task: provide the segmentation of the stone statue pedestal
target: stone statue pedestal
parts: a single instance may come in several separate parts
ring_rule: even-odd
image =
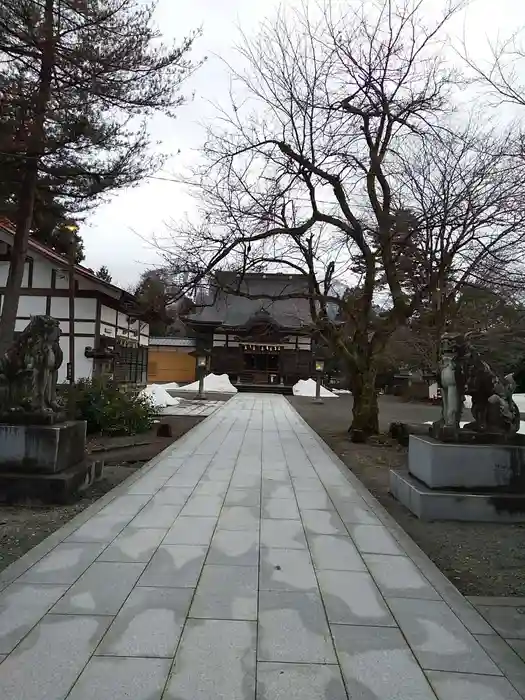
[[[525,445],[504,443],[484,444],[441,442],[431,437],[411,434],[409,439],[408,470],[390,470],[390,490],[394,497],[419,517],[426,520],[451,520],[497,522],[525,522]]]
[[[89,484],[97,476],[95,467],[86,460],[86,421],[70,421],[53,425],[0,424],[0,495],[7,501],[28,497],[50,502],[69,502],[82,487]]]
[[[515,446],[503,444],[472,444],[442,443],[433,438],[411,435],[409,443],[408,469],[411,475],[417,478],[430,488],[479,489],[489,489],[507,487],[514,492],[525,492],[525,446]]]

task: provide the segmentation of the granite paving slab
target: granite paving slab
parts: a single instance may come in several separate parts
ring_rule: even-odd
[[[255,506],[255,507],[260,506],[261,498],[259,489],[240,489],[230,488],[226,495],[224,505]]]
[[[337,665],[299,664],[287,663],[283,664],[259,662],[257,669],[257,700],[347,700],[347,695],[342,681],[340,669]]]
[[[336,662],[332,641],[320,596],[314,593],[289,591],[259,591],[259,631],[258,660],[263,661],[294,662],[328,664]]]
[[[350,501],[343,497],[339,497],[333,499],[338,514],[345,524],[381,525],[381,524],[378,518],[367,508],[363,504]]]
[[[236,506],[223,506],[218,523],[218,528],[224,530],[241,530],[243,531],[254,530],[258,531],[260,523],[260,508],[256,506],[251,507],[234,505]]]
[[[151,586],[181,588],[194,588],[198,580],[207,551],[205,546],[195,545],[161,545],[147,566],[139,581],[138,586]]]
[[[328,619],[331,623],[382,626],[395,626],[394,620],[371,575],[367,572],[318,570],[317,574]]]
[[[175,519],[180,512],[183,506],[180,504],[166,504],[160,505],[151,503],[145,506],[139,514],[131,521],[130,525],[135,528],[161,529],[162,528],[168,529],[173,523]]]
[[[340,535],[345,536],[348,534],[344,524],[336,512],[328,510],[303,510],[301,513],[303,524],[307,534],[311,534]]]
[[[193,618],[225,619],[238,620],[257,620],[257,597],[258,567],[250,567],[224,566],[211,564],[205,566],[196,589],[189,616]]]
[[[285,520],[263,519],[261,525],[261,545],[265,547],[274,548],[297,549],[306,549],[306,543],[305,534],[301,522],[296,520]]]
[[[247,621],[227,620],[188,620],[176,658],[174,668],[166,689],[165,700],[210,700],[214,698],[222,698],[230,700],[253,700],[255,692],[256,623]]]
[[[165,529],[146,529],[136,528],[130,525],[125,528],[109,546],[105,548],[98,558],[99,561],[116,562],[130,562],[147,563],[151,558],[167,533]]]
[[[163,544],[209,545],[217,524],[217,517],[188,517],[180,516],[176,520],[165,536]]]
[[[67,586],[13,583],[0,594],[0,653],[10,653],[16,646],[67,590]]]
[[[67,542],[58,545],[48,554],[31,567],[19,578],[19,582],[59,584],[73,584],[105,549],[107,545],[103,543],[85,543]]]
[[[392,555],[400,555],[404,554],[399,544],[396,540],[388,531],[386,527],[381,526],[357,524],[348,524],[348,530],[360,552],[364,553],[368,553]]]
[[[477,605],[477,609],[494,629],[501,635],[506,638],[519,639],[525,640],[525,607],[497,606],[483,606]]]
[[[511,645],[497,635],[474,635],[477,641],[497,665],[513,686],[521,695],[525,696],[525,665],[524,661]]]
[[[169,659],[135,658],[104,658],[96,657],[91,659],[70,693],[67,700],[100,700],[105,697],[114,700],[160,700],[163,692],[170,668],[171,663]]]
[[[313,562],[316,569],[322,569],[348,571],[366,571],[366,567],[363,559],[352,541],[349,537],[345,537],[330,535],[309,535],[308,540],[311,550]]]
[[[248,531],[218,530],[213,537],[209,551],[207,563],[212,564],[234,565],[241,566],[257,566],[259,558],[259,531]]]
[[[73,615],[47,615],[30,633],[0,666],[0,698],[7,700],[63,700],[75,682],[111,622],[111,617],[101,617]]]
[[[300,518],[299,511],[295,500],[289,499],[275,498],[269,497],[264,499],[262,513],[263,517],[267,519],[272,519],[299,520]]]
[[[435,695],[402,635],[398,629],[334,625],[332,629],[336,648],[350,700],[435,700]]]
[[[501,675],[500,670],[460,621],[443,601],[407,599],[388,599],[388,603],[401,629],[423,669],[470,673]]]
[[[131,520],[134,516],[131,514],[108,514],[97,514],[81,526],[67,538],[67,542],[83,542],[87,543],[92,542],[108,543],[112,541]]]
[[[440,600],[440,596],[418,569],[408,557],[374,554],[363,554],[364,560],[377,585],[384,596],[388,597],[432,599]]]
[[[57,603],[52,610],[53,613],[72,614],[115,615],[135,585],[143,571],[145,565],[141,563],[95,562],[87,570]]]
[[[464,599],[380,506],[353,475],[317,437],[282,396],[238,394],[135,475],[2,573],[0,599],[0,699],[13,700],[343,700],[514,700],[525,695],[525,635],[521,600]]]
[[[259,586],[260,590],[269,590],[312,591],[317,592],[318,588],[317,581],[308,550],[268,548],[264,547],[260,551],[260,577]]]
[[[126,495],[119,496],[113,500],[101,511],[101,515],[108,514],[112,514],[135,515],[145,506],[147,502],[151,500],[151,495],[126,494]]]
[[[505,678],[501,678],[472,674],[436,672],[434,671],[427,674],[432,686],[436,693],[438,700],[521,700],[521,696],[517,692]]]
[[[123,657],[158,657],[173,658],[193,595],[193,588],[159,588],[137,587],[132,592],[116,617],[96,651],[96,655],[113,655]]]
[[[308,490],[302,491],[298,490],[296,494],[298,505],[301,510],[313,509],[318,510],[335,510],[334,506],[325,490],[315,490],[317,491]]]
[[[174,487],[164,486],[156,492],[151,501],[152,505],[184,505],[194,490],[190,487]]]
[[[517,654],[525,661],[525,640],[511,639],[507,639],[508,644],[512,647]]]

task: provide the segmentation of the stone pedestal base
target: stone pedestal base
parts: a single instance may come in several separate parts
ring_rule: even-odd
[[[508,489],[511,493],[525,492],[525,446],[502,444],[459,444],[439,442],[433,438],[414,435],[410,435],[408,465],[409,473],[431,489],[437,488],[464,489],[474,490],[479,489]]]
[[[0,497],[3,501],[12,502],[26,498],[34,499],[46,502],[65,503],[72,501],[77,494],[92,483],[101,474],[103,463],[86,460],[86,421],[71,421],[55,425],[24,425],[0,424]]]
[[[15,502],[25,499],[32,499],[48,503],[56,503],[65,504],[73,502],[83,490],[102,477],[103,465],[101,461],[93,462],[87,461],[74,465],[59,473],[51,474],[39,474],[4,472],[0,472],[0,488],[1,500],[8,503]]]
[[[55,425],[20,425],[0,424],[0,472],[6,471],[15,472],[55,474],[84,461],[85,457],[86,437],[86,421],[70,421]]]
[[[525,494],[497,493],[479,493],[429,488],[409,474],[408,470],[390,470],[390,490],[393,496],[419,518],[423,520],[452,520],[476,522],[525,522]]]

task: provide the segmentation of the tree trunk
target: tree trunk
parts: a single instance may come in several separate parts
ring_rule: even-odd
[[[29,163],[22,184],[18,207],[19,213],[10,260],[9,270],[0,322],[0,356],[3,356],[13,341],[16,320],[27,254],[29,234],[31,225],[37,178],[37,167],[29,167],[34,164]]]
[[[352,423],[349,429],[350,437],[353,442],[364,442],[370,436],[379,433],[377,392],[375,384],[377,371],[368,362],[366,367],[362,368],[362,371],[358,372],[354,370],[352,374],[353,416]]]
[[[15,327],[30,233],[38,178],[39,161],[44,151],[45,140],[44,121],[51,94],[52,73],[54,58],[53,24],[54,20],[54,0],[46,0],[45,5],[42,32],[42,53],[38,87],[32,119],[30,139],[26,155],[23,180],[18,201],[15,233],[4,300],[0,322],[0,356],[2,356],[13,342]]]

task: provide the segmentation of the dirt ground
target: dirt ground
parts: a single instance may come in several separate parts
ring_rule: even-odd
[[[162,416],[160,423],[170,425],[172,437],[157,437],[157,424],[148,432],[140,435],[119,437],[91,436],[88,441],[88,451],[95,457],[105,461],[103,478],[84,492],[80,500],[70,505],[45,505],[34,503],[27,503],[10,506],[0,505],[0,571],[32,548],[79,513],[127,478],[151,459],[204,419],[200,416]]]
[[[351,419],[352,397],[342,394],[338,399],[328,399],[321,405],[315,405],[310,398],[289,397],[290,402],[307,422],[354,473],[414,540],[458,588],[464,595],[501,596],[525,596],[525,524],[464,523],[460,522],[425,522],[416,518],[390,495],[388,488],[390,468],[404,465],[407,457],[406,450],[394,443],[386,436],[381,436],[371,444],[361,445],[350,443],[347,432]],[[380,424],[385,431],[390,422],[397,420],[411,421],[432,420],[439,409],[426,405],[399,403],[391,397],[380,397]]]

